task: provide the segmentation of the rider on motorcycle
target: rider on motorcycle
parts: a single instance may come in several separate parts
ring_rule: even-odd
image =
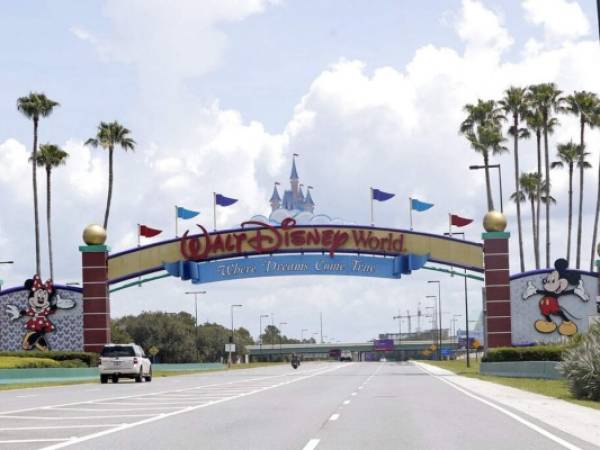
[[[291,357],[291,363],[294,368],[298,367],[300,364],[300,360],[299,356],[295,353],[293,353]]]

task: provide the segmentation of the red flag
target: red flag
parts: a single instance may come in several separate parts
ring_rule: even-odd
[[[163,231],[161,230],[155,229],[144,225],[140,225],[139,228],[139,232],[140,236],[146,237],[148,238],[153,237],[161,233]]]
[[[454,214],[452,214],[451,217],[451,224],[458,227],[462,227],[468,225],[473,222],[473,219],[464,218]]]

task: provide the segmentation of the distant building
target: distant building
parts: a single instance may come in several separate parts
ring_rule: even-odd
[[[270,201],[272,212],[279,209],[284,209],[290,211],[307,211],[313,214],[315,205],[310,192],[311,186],[307,187],[306,196],[304,194],[295,163],[295,157],[293,157],[290,179],[290,189],[284,190],[282,199],[279,194],[277,184],[275,184]]]

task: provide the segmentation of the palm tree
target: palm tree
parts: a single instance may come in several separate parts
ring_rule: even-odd
[[[109,151],[109,175],[107,201],[104,219],[104,228],[107,229],[109,215],[112,195],[113,175],[113,158],[114,148],[119,146],[125,151],[134,149],[136,143],[129,135],[131,131],[115,121],[110,123],[102,122],[99,124],[96,137],[88,139],[84,145],[90,145],[95,148],[99,146]]]
[[[526,97],[526,89],[512,86],[505,91],[504,98],[498,102],[504,113],[512,116],[512,124],[509,128],[509,132],[513,137],[513,143],[515,188],[518,196],[520,190],[519,177],[520,172],[519,167],[518,142],[520,138],[527,138],[530,136],[529,131],[525,128],[519,128],[520,121],[528,114],[528,103]],[[518,232],[520,263],[521,272],[525,271],[524,261],[522,229],[520,201],[516,201]]]
[[[594,111],[598,108],[599,100],[595,93],[584,91],[575,91],[573,95],[566,97],[566,106],[563,110],[579,117],[580,127],[580,156],[582,160],[585,149],[585,129],[586,123],[591,129],[595,124],[594,117]],[[579,165],[579,194],[578,217],[577,240],[576,263],[576,269],[580,268],[581,245],[582,231],[582,213],[584,186],[584,165]],[[592,248],[592,255],[595,253]]]
[[[566,144],[559,144],[557,147],[557,153],[558,161],[552,162],[551,167],[554,168],[567,166],[569,171],[568,210],[568,225],[567,248],[566,256],[568,261],[570,258],[571,242],[572,228],[572,211],[573,189],[573,174],[574,166],[577,165],[581,170],[592,166],[585,160],[585,156],[590,155],[584,151],[583,162],[581,158],[580,146],[575,144],[572,141]]]
[[[44,167],[46,171],[47,191],[47,233],[48,239],[49,261],[50,276],[53,280],[53,256],[51,230],[51,177],[52,169],[65,164],[69,154],[57,146],[50,144],[40,145],[39,153],[37,153],[36,164],[41,167]]]
[[[537,159],[537,172],[540,178],[542,177],[542,158],[541,149],[542,135],[544,127],[542,115],[537,109],[530,108],[526,117],[526,122],[529,129],[535,133],[536,137]],[[535,239],[535,250],[536,269],[540,268],[539,262],[540,258],[539,239],[540,209],[541,197],[542,197],[541,192],[537,192],[536,197],[536,209],[535,226],[536,230]],[[553,134],[555,126],[558,124],[557,118],[551,118],[548,123],[548,132]],[[537,188],[541,189],[541,183],[537,183]]]
[[[541,178],[538,173],[533,172],[531,173],[521,173],[519,180],[520,189],[512,194],[510,197],[514,202],[518,204],[523,202],[527,199],[529,199],[531,208],[532,237],[534,249],[537,243],[536,214],[536,200],[540,190]],[[536,258],[536,266],[539,266],[538,255],[534,250],[534,254]]]
[[[550,178],[550,168],[549,153],[548,136],[550,132],[550,123],[552,119],[552,113],[560,111],[564,100],[560,96],[561,92],[554,83],[543,83],[536,85],[530,86],[527,97],[533,108],[541,114],[543,128],[544,152],[545,174],[545,181],[544,185],[546,190],[540,200],[545,203],[546,261],[546,267],[550,267],[551,246],[550,243],[550,205],[553,201],[548,201],[544,202],[544,198],[551,199],[550,192],[551,181]]]
[[[52,100],[42,93],[31,92],[28,96],[17,98],[17,108],[24,116],[33,121],[33,147],[31,155],[34,161],[37,159],[37,148],[39,119],[50,115],[59,103]],[[34,213],[35,235],[36,263],[36,273],[40,276],[40,250],[39,227],[38,201],[37,192],[37,177],[36,164],[32,164],[32,177],[33,191]]]
[[[590,257],[590,271],[594,271],[594,261],[596,253],[597,232],[600,213],[600,161],[599,163],[598,172],[597,187],[597,191],[596,208],[595,213],[593,234],[592,241],[592,247]],[[595,126],[600,126],[600,103],[596,108],[593,115],[593,120],[590,122]]]
[[[460,126],[459,132],[464,135],[470,143],[472,148],[483,156],[486,182],[486,187],[488,210],[494,210],[491,188],[489,170],[489,163],[490,149],[494,155],[507,151],[506,147],[501,145],[505,140],[501,132],[501,128],[500,124],[504,117],[494,100],[484,101],[479,98],[477,104],[467,104],[463,109],[467,112],[467,116]]]

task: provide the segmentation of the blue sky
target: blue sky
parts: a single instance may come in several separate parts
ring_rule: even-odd
[[[118,120],[130,128],[139,146],[133,154],[117,154],[114,204],[108,240],[115,251],[136,245],[135,224],[139,222],[171,232],[173,204],[201,210],[201,223],[212,224],[211,192],[216,191],[241,198],[239,204],[222,212],[220,227],[233,227],[255,214],[266,214],[274,180],[287,184],[292,152],[300,153],[299,170],[304,183],[314,185],[315,210],[358,223],[368,222],[368,185],[397,193],[395,200],[377,206],[378,224],[406,228],[408,195],[435,203],[437,207],[415,219],[418,228],[436,233],[446,231],[448,211],[477,219],[466,237],[479,240],[484,204],[482,177],[467,170],[469,164],[482,163],[456,132],[464,103],[498,96],[510,85],[555,80],[566,92],[583,89],[600,92],[600,63],[594,2],[590,0],[428,1],[181,0],[167,3],[153,0],[39,1],[3,2],[0,6],[0,237],[0,253],[18,260],[14,267],[0,267],[0,277],[12,286],[31,275],[33,265],[31,195],[27,154],[31,145],[31,124],[16,111],[16,98],[33,90],[43,91],[62,105],[40,125],[40,141],[59,143],[71,153],[69,164],[54,175],[55,229],[57,281],[78,279],[79,237],[84,225],[101,220],[106,192],[106,154],[82,146],[85,139],[93,135],[99,120]],[[298,323],[323,311],[337,338],[366,339],[395,326],[388,318],[399,309],[414,308],[425,295],[424,275],[416,274],[394,285],[385,280],[374,281],[325,279],[246,281],[212,287],[203,314],[212,320],[227,320],[225,304],[244,296],[245,308],[240,320],[250,328],[260,311],[273,311],[288,322]],[[178,310],[189,306],[181,293],[189,287],[173,279],[115,296],[112,306],[116,316],[148,309]],[[556,172],[552,181],[558,200],[552,227],[557,257],[564,249],[566,173]],[[494,159],[502,164],[509,229],[514,222],[514,205],[510,205],[512,154]],[[462,282],[447,279],[448,310],[461,312]],[[589,241],[596,179],[587,177],[585,238]],[[577,123],[561,116],[562,126],[552,138],[553,145],[577,135]],[[522,170],[533,168],[532,142],[523,144]],[[373,316],[357,324],[354,318],[369,308]],[[600,144],[597,131],[589,134],[591,146]],[[479,288],[472,286],[472,299],[480,298]],[[474,299],[472,315],[481,309]]]

